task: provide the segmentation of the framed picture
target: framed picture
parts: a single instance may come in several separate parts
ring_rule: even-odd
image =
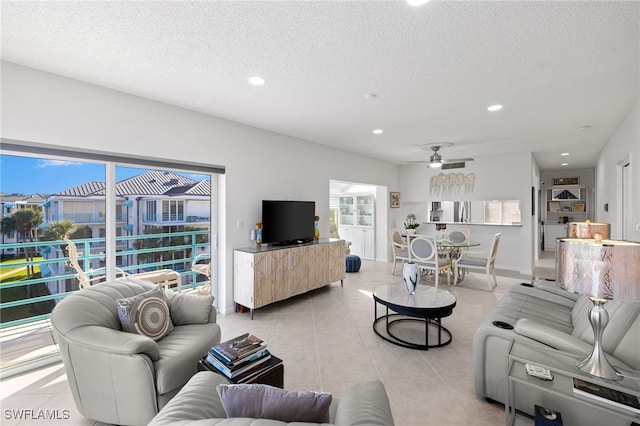
[[[390,207],[393,208],[399,208],[400,206],[400,193],[398,192],[390,192]]]
[[[555,186],[570,185],[578,185],[579,183],[579,177],[566,177],[564,178],[554,178],[553,181],[553,185]]]
[[[549,202],[548,209],[549,212],[559,212],[560,210],[560,203],[558,202]]]
[[[573,203],[572,206],[572,211],[575,212],[584,212],[585,210],[585,204],[583,203]]]

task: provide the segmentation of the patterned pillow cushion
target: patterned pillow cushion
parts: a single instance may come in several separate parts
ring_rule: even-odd
[[[174,328],[170,315],[163,288],[160,285],[155,288],[144,293],[128,298],[117,300],[119,318],[124,331],[143,335],[151,338],[157,341],[166,335],[172,332]]]
[[[303,422],[318,423],[329,422],[329,409],[332,399],[332,394],[324,392],[302,391],[290,391],[263,384],[219,384],[216,389],[220,397],[221,402],[228,418],[237,417],[247,417],[257,419],[268,419],[286,422]]]

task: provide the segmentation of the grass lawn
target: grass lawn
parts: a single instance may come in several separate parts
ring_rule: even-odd
[[[27,299],[27,290],[30,286],[31,293],[31,297],[37,297],[51,294],[50,293],[45,283],[34,284],[27,286],[15,287],[3,289],[2,284],[27,280],[26,266],[18,266],[12,269],[8,268],[2,268],[3,273],[0,279],[0,300],[2,303],[19,300],[23,300]],[[43,314],[50,313],[55,305],[54,301],[42,301],[44,302],[33,303],[12,307],[0,309],[0,322],[7,322],[15,320]],[[23,262],[23,259],[17,259],[1,262],[4,265]],[[40,268],[36,265],[34,278],[40,278]],[[33,260],[43,260],[40,257]]]

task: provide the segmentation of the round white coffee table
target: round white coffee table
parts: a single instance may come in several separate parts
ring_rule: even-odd
[[[419,285],[413,295],[409,294],[402,283],[389,283],[377,287],[373,290],[374,306],[374,316],[373,329],[375,333],[383,339],[394,344],[412,349],[427,350],[434,347],[441,347],[449,344],[452,340],[451,332],[441,325],[441,318],[451,315],[456,303],[456,299],[454,295],[443,289],[427,286]],[[425,340],[424,344],[409,341],[398,336],[399,326],[404,322],[424,322],[425,328]],[[429,344],[429,327],[435,328],[437,332],[437,343]],[[378,303],[385,307],[385,313],[378,317]]]

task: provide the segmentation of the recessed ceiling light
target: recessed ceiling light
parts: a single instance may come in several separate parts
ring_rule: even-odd
[[[497,105],[492,105],[487,108],[488,111],[493,112],[501,110],[503,107],[502,105],[496,104]]]
[[[249,81],[251,84],[259,86],[264,85],[265,81],[262,77],[256,76],[254,76],[249,78]]]
[[[376,98],[377,96],[377,94],[375,93],[370,93],[365,95],[365,98],[372,99]]]
[[[381,129],[377,129],[373,130],[373,133],[376,134],[382,134],[383,132],[383,130]]]
[[[565,152],[561,153],[561,156],[568,156],[571,154],[568,152]]]
[[[420,6],[425,4],[430,0],[407,0],[407,3],[412,6]]]
[[[569,164],[567,163],[561,163],[561,166],[566,166]]]

